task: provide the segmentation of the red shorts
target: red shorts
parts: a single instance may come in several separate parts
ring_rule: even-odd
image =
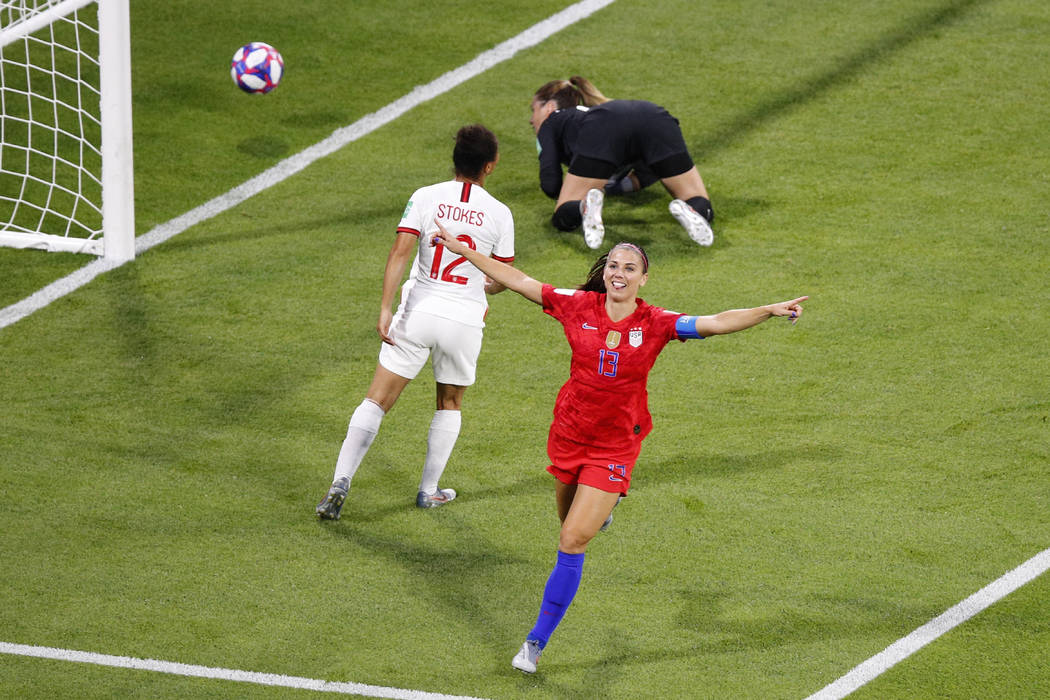
[[[565,484],[584,484],[607,492],[627,494],[634,465],[634,459],[623,465],[593,454],[593,448],[558,436],[552,432],[548,439],[548,455],[553,462],[546,470]]]

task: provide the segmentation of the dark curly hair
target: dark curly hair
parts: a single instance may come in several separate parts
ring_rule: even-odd
[[[453,161],[456,174],[476,180],[481,174],[485,165],[496,160],[498,153],[498,140],[492,132],[481,124],[474,124],[460,128],[455,137],[455,146],[453,152]]]

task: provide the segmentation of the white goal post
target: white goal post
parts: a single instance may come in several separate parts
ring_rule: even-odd
[[[120,263],[135,257],[134,225],[129,0],[0,0],[0,246],[95,254]]]

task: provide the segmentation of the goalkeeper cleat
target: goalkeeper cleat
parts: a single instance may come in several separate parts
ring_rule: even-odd
[[[605,194],[599,189],[591,189],[587,193],[581,207],[583,218],[582,227],[586,245],[592,249],[597,249],[601,244],[604,238],[605,232],[602,220],[602,208]]]
[[[707,247],[712,245],[714,238],[713,232],[708,221],[687,203],[680,199],[674,199],[669,205],[669,211],[685,229],[692,240],[702,246]]]
[[[512,661],[512,667],[526,673],[534,673],[537,668],[537,663],[542,653],[539,642],[535,640],[526,640]]]
[[[428,494],[423,491],[419,491],[417,495],[416,502],[417,507],[422,508],[432,508],[442,506],[455,499],[457,494],[454,489],[440,489],[440,488],[432,494]]]
[[[341,510],[347,495],[350,482],[347,477],[341,477],[334,482],[325,496],[316,507],[316,513],[322,519],[338,520],[340,517]]]

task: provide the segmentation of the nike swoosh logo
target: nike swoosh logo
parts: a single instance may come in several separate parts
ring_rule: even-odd
[[[597,330],[597,327],[593,326],[588,323],[584,322],[581,327],[586,330]]]

